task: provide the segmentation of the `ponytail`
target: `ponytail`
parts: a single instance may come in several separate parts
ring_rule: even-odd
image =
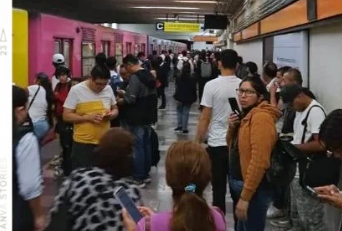
[[[193,192],[187,190],[181,194],[177,202],[177,199],[173,209],[173,213],[170,224],[170,230],[173,231],[215,231],[216,229],[214,219],[212,215],[211,210],[204,198],[200,196]]]

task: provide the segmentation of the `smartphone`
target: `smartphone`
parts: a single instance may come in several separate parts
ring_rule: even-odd
[[[232,110],[232,111],[240,117],[241,113],[238,103],[236,98],[232,97],[230,98],[228,98],[229,103]]]
[[[120,187],[119,189],[114,192],[114,196],[118,199],[122,207],[124,207],[127,211],[133,220],[137,223],[143,218],[142,214],[140,213],[137,207],[130,197],[128,195],[123,187]]]
[[[312,195],[310,196],[318,197],[318,195],[316,191],[312,188],[309,186],[304,187],[308,190],[307,191]]]

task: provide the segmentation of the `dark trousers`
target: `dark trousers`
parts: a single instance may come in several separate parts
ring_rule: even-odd
[[[199,103],[201,103],[203,93],[204,89],[206,83],[212,79],[208,78],[205,78],[199,77],[198,82],[198,88],[199,96],[198,94],[199,99]]]
[[[57,118],[56,131],[59,135],[60,147],[61,145],[62,151],[62,160],[61,167],[65,176],[68,176],[71,172],[72,167],[71,158],[72,149],[73,141],[73,125],[68,123],[64,122],[62,118]]]
[[[207,151],[209,154],[211,160],[212,168],[212,180],[213,202],[213,206],[216,206],[221,209],[224,214],[226,213],[226,199],[225,201],[227,190],[227,183],[228,161],[228,155],[229,155],[227,146],[212,147],[208,146]]]
[[[76,142],[74,141],[72,149],[71,159],[72,165],[72,170],[74,170],[80,168],[89,167],[93,166],[94,162],[94,156],[93,152],[97,145],[91,144],[87,144]]]
[[[158,97],[160,97],[162,102],[162,103],[160,107],[165,107],[166,105],[166,99],[165,90],[165,86],[162,86],[157,89],[158,91]]]
[[[273,206],[278,209],[280,210],[284,210],[287,209],[288,205],[288,203],[290,192],[290,187],[289,185],[287,186],[276,187],[274,190],[274,197]]]

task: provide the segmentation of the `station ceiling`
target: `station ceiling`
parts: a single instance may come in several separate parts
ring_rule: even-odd
[[[234,14],[243,4],[244,0],[221,0],[217,1],[199,0],[13,0],[13,6],[17,8],[57,15],[84,21],[94,23],[128,23],[141,24],[154,23],[158,21],[166,21],[167,17],[171,22],[178,18],[182,22],[197,22],[198,18],[202,23],[204,14],[212,14],[216,13],[228,15]]]

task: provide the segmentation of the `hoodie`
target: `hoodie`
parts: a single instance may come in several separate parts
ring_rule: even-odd
[[[157,118],[157,100],[158,102],[156,87],[156,81],[152,74],[148,70],[142,69],[131,75],[126,92],[123,98],[124,102],[122,113],[122,118],[128,123],[134,125],[148,125],[156,122]]]
[[[238,145],[240,160],[241,171],[244,183],[243,189],[240,197],[246,201],[250,201],[256,191],[264,178],[266,170],[270,167],[271,154],[277,140],[276,122],[281,115],[281,111],[267,102],[265,101],[254,108],[242,119],[238,133]],[[228,145],[231,147],[233,135],[237,132],[230,128],[227,140]]]

